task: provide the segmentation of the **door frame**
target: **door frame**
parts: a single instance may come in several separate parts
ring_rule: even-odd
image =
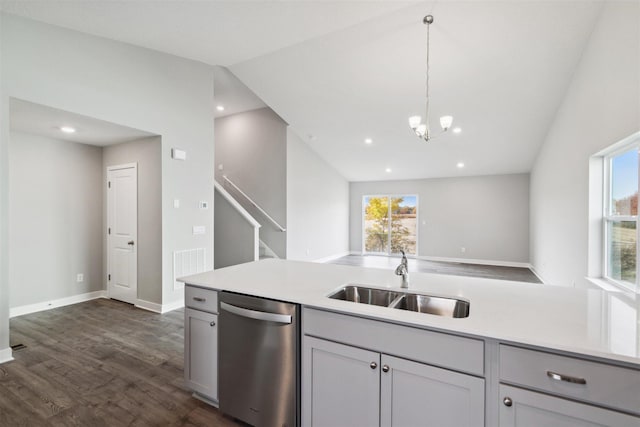
[[[105,229],[107,252],[107,297],[112,298],[111,291],[110,281],[108,277],[111,273],[111,234],[108,232],[112,222],[110,204],[110,200],[108,190],[110,172],[123,169],[133,168],[136,176],[136,205],[138,205],[138,188],[137,184],[138,178],[138,163],[136,162],[130,163],[107,166],[106,171],[105,187],[107,192],[106,199],[107,220]],[[136,248],[134,254],[134,259],[136,266],[136,276],[138,272],[138,248]],[[136,211],[136,240],[138,240],[138,221],[137,208]],[[138,288],[137,277],[136,278],[136,304],[137,302]],[[137,241],[135,245],[139,245]]]

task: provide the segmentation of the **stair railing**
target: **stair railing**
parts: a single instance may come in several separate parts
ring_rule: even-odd
[[[223,179],[233,187],[237,191],[253,206],[282,232],[286,232],[286,228],[282,226],[265,211],[234,183],[225,175],[223,175]]]

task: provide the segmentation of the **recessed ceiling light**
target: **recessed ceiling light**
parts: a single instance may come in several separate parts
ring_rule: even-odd
[[[217,105],[219,106],[216,106],[216,109],[219,111],[224,111],[225,109],[225,107],[221,105]]]
[[[456,166],[459,168],[464,168],[465,164],[462,162],[458,162]]]
[[[371,138],[367,138],[363,141],[367,144],[372,144],[373,140]]]
[[[452,132],[457,134],[462,132],[462,129],[459,127],[457,127],[452,130]]]
[[[61,132],[67,133],[75,133],[76,131],[76,129],[72,127],[68,126],[62,126],[59,128]]]
[[[384,170],[388,173],[392,172],[392,169],[391,168],[387,168]]]

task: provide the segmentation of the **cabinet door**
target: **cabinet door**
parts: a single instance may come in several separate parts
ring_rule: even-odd
[[[218,401],[218,361],[217,342],[218,336],[217,315],[186,308],[185,313],[185,356],[184,370],[187,387],[216,402]]]
[[[374,427],[379,425],[379,421],[380,357],[378,353],[305,336],[303,344],[303,425],[317,427]]]
[[[420,426],[455,427],[484,426],[484,379],[463,374],[382,354],[381,363],[381,426],[386,427]]]
[[[500,385],[500,427],[516,426],[521,427],[593,427],[598,426],[621,427],[640,427],[640,418],[601,408],[539,393],[508,386]],[[508,398],[511,406],[507,406],[503,401]]]

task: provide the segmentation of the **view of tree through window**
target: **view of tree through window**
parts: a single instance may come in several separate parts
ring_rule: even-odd
[[[417,225],[417,196],[364,196],[364,252],[371,253],[396,254],[402,250],[411,255],[416,255],[417,241],[416,237]]]
[[[606,230],[608,259],[607,260],[607,276],[617,281],[626,282],[635,286],[636,282],[638,194],[638,164],[639,160],[637,147],[623,153],[610,157],[610,167],[609,184],[610,194],[606,218]]]

